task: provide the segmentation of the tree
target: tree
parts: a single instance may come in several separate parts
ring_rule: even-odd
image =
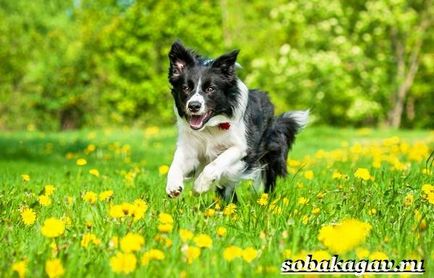
[[[420,5],[420,10],[414,23],[410,25],[405,20],[398,20],[403,17],[397,11],[396,20],[390,27],[392,46],[394,50],[397,69],[396,74],[397,90],[391,97],[392,104],[388,116],[388,124],[395,128],[400,127],[405,103],[408,93],[412,86],[417,72],[419,68],[421,52],[422,47],[427,35],[427,30],[432,24],[432,19],[434,15],[432,12],[432,1],[423,1]],[[399,9],[410,9],[413,7],[401,7]],[[409,26],[415,26],[415,28],[409,28]]]

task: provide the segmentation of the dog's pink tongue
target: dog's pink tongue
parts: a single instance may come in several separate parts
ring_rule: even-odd
[[[191,116],[190,121],[190,125],[194,128],[200,128],[202,126],[204,118],[205,118],[205,115],[197,116],[193,116],[195,115]]]

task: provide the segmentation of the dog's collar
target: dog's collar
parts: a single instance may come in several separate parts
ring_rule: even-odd
[[[230,127],[230,123],[228,122],[225,122],[218,124],[219,129],[224,130],[228,130]]]

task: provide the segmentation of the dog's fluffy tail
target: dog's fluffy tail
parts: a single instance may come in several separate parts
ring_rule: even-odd
[[[286,176],[287,172],[287,166],[286,164],[288,153],[294,143],[296,134],[303,128],[305,127],[308,121],[309,110],[304,111],[297,111],[287,112],[274,118],[272,126],[267,130],[265,138],[266,148],[266,155],[264,158],[266,166],[265,173],[265,192],[271,192],[274,188],[277,176]]]

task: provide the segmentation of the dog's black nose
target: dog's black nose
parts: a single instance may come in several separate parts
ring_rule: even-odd
[[[188,105],[188,109],[192,112],[197,112],[199,111],[201,107],[201,103],[198,101],[190,101]]]

